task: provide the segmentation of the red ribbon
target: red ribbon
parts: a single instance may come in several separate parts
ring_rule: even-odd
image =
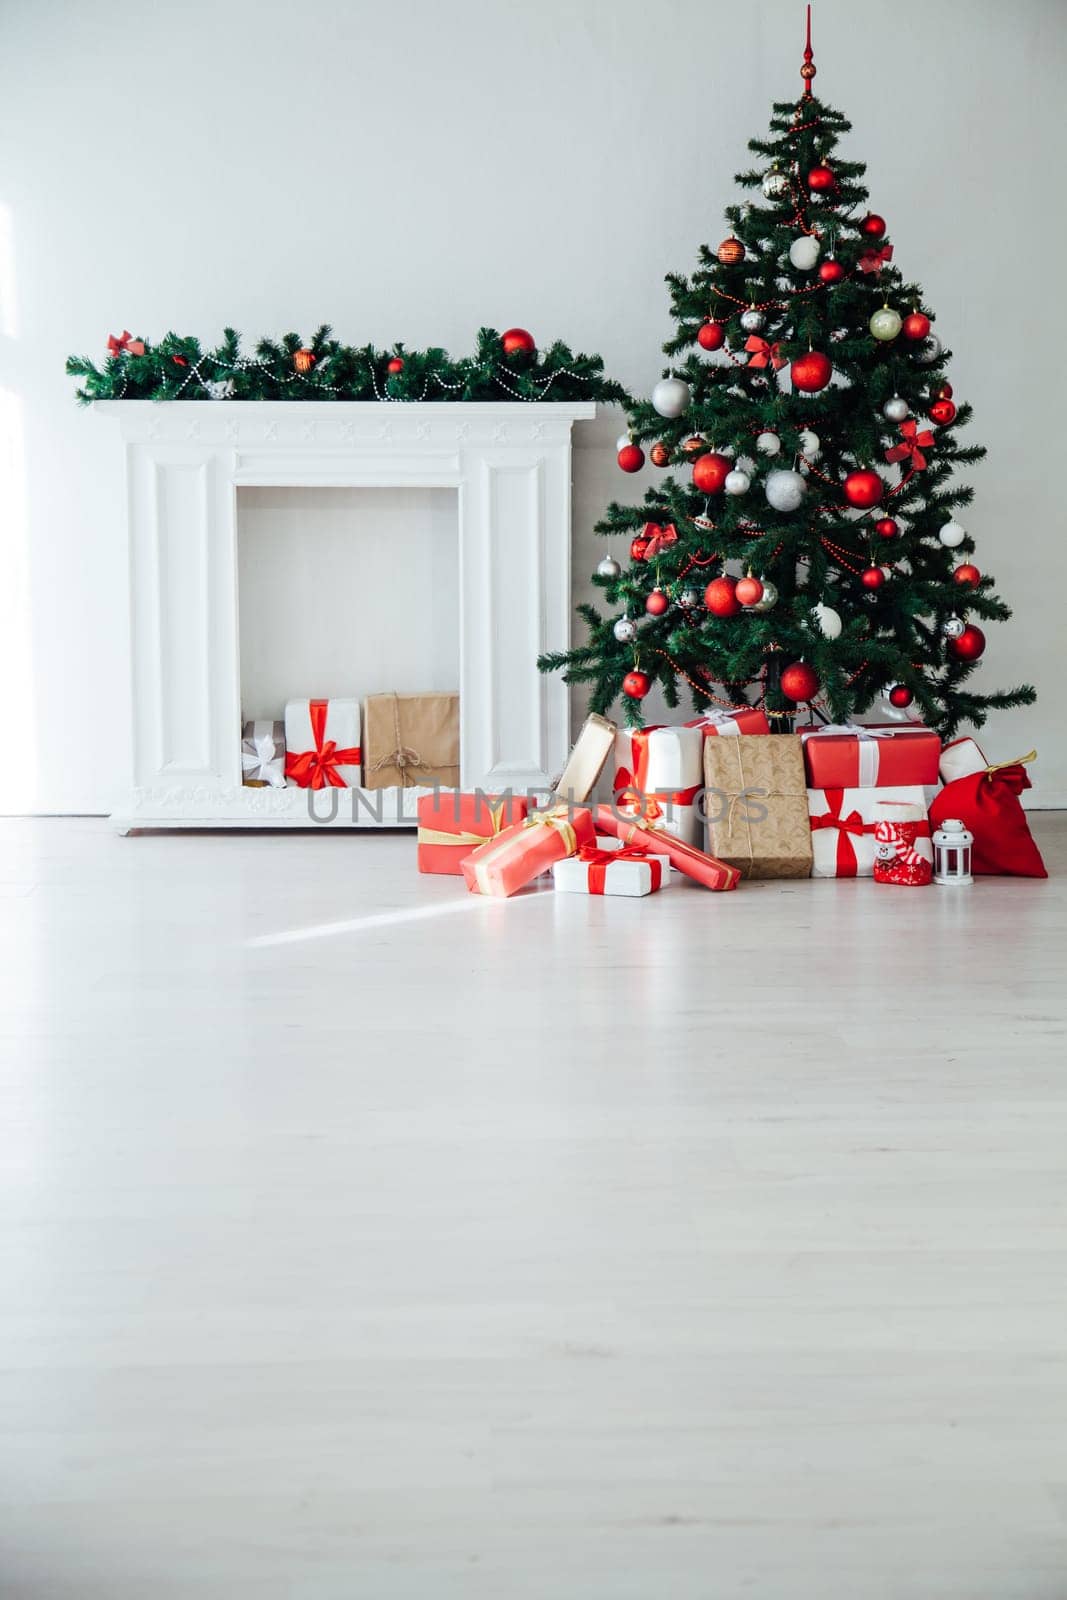
[[[647,541],[642,559],[651,560],[663,550],[676,543],[678,539],[677,529],[673,523],[662,525],[649,521],[644,527],[642,537]]]
[[[138,356],[145,354],[145,345],[143,341],[133,339],[128,330],[124,330],[121,336],[109,335],[107,343],[108,354],[115,355],[124,352]]]
[[[891,243],[886,243],[878,249],[872,248],[863,252],[858,261],[858,268],[865,273],[877,273],[893,258],[893,247]]]
[[[885,460],[890,463],[908,459],[910,472],[921,470],[928,464],[922,449],[931,447],[935,441],[934,435],[930,430],[918,431],[918,426],[914,419],[908,419],[899,426],[903,442],[885,451]]]
[[[344,789],[349,786],[336,770],[341,765],[359,765],[361,761],[361,747],[338,748],[335,740],[324,740],[328,704],[327,700],[311,700],[308,705],[315,749],[302,752],[286,752],[285,777],[301,787],[319,790],[328,785]]]
[[[702,787],[700,783],[676,792],[659,791],[649,795],[646,791],[649,760],[649,736],[656,728],[635,730],[631,735],[631,756],[632,772],[624,767],[617,768],[614,779],[616,806],[637,817],[654,820],[664,815],[664,806],[687,806],[693,804]]]
[[[778,342],[772,344],[756,334],[749,336],[744,348],[752,354],[748,366],[752,368],[764,368],[770,365],[777,371],[786,364],[786,358],[780,354],[780,346]]]
[[[812,832],[827,828],[836,828],[838,833],[835,868],[837,877],[856,877],[858,863],[852,837],[875,833],[876,823],[865,823],[859,811],[854,810],[845,817],[841,817],[844,789],[827,789],[823,791],[829,809],[824,815],[810,817],[810,825]]]
[[[662,880],[662,858],[650,854],[645,846],[637,844],[628,844],[616,851],[605,850],[595,845],[585,845],[578,851],[578,859],[588,865],[588,887],[590,894],[604,895],[607,869],[614,862],[628,860],[646,861],[650,867],[652,891],[658,890]]]

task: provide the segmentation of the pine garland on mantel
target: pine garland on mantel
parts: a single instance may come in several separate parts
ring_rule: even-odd
[[[454,362],[442,347],[412,352],[399,343],[388,351],[345,345],[331,336],[330,326],[322,325],[307,346],[296,333],[259,341],[254,359],[241,355],[239,333],[228,327],[219,347],[204,352],[198,338],[167,333],[157,345],[125,333],[108,338],[108,354],[100,367],[86,357],[69,357],[65,371],[83,381],[76,398],[85,405],[98,400],[287,400],[515,402],[591,400],[623,404],[629,399],[624,388],[603,376],[603,358],[574,353],[560,340],[542,351],[511,338],[522,329],[502,335],[490,328],[479,329],[475,355]]]

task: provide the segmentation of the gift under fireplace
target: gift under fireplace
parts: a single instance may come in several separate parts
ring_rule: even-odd
[[[312,816],[307,789],[246,788],[241,781],[241,716],[281,716],[285,697],[459,687],[461,783],[465,789],[545,789],[564,764],[569,742],[568,692],[558,677],[537,673],[537,654],[567,647],[570,627],[571,437],[573,422],[595,416],[594,403],[433,404],[221,401],[181,403],[111,402],[93,409],[119,421],[126,450],[129,537],[131,770],[129,789],[111,819],[118,829],[395,826],[413,822],[418,789],[314,797]],[[360,537],[352,537],[350,557],[337,533],[347,507],[359,505]],[[292,590],[305,600],[287,611],[285,559],[293,561]],[[410,550],[399,532],[404,519],[423,519]],[[323,605],[307,605],[319,562],[322,568]],[[371,563],[367,559],[368,518],[378,530]],[[418,673],[454,677],[452,682],[415,682]],[[389,539],[397,539],[397,560],[385,559]],[[266,577],[256,561],[266,551],[271,565]],[[385,491],[405,491],[392,507]],[[317,671],[330,681],[306,682]]]

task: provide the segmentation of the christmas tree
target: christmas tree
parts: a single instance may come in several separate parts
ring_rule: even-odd
[[[628,407],[629,431],[618,443],[618,466],[629,473],[650,462],[667,473],[639,507],[612,504],[596,532],[630,539],[628,563],[606,556],[594,577],[610,608],[579,607],[590,633],[587,644],[538,663],[592,689],[591,709],[606,712],[621,694],[630,725],[642,722],[641,702],[657,682],[671,708],[687,685],[695,708],[760,703],[784,732],[803,701],[837,722],[865,712],[884,696],[950,737],[961,722],[983,724],[988,710],[1031,702],[1032,687],[982,694],[969,683],[986,645],[981,624],[1011,615],[971,558],[974,543],[957,517],[974,495],[956,476],[986,453],[958,439],[972,408],[956,402],[945,374],[950,355],[932,331],[933,311],[895,264],[884,218],[869,209],[864,165],[837,154],[846,118],[813,95],[810,7],[800,100],[775,103],[768,137],[749,141],[758,163],[735,179],[754,199],[725,210],[731,233],[714,249],[704,246],[693,276],[667,275],[677,332],[663,348],[673,362],[646,402]]]

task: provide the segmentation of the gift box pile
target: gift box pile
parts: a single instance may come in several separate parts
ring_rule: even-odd
[[[242,783],[250,787],[365,788],[457,786],[459,782],[459,696],[455,693],[432,692],[420,694],[371,694],[363,702],[351,697],[293,699],[286,704],[283,721],[246,721],[242,728],[241,753]]]

